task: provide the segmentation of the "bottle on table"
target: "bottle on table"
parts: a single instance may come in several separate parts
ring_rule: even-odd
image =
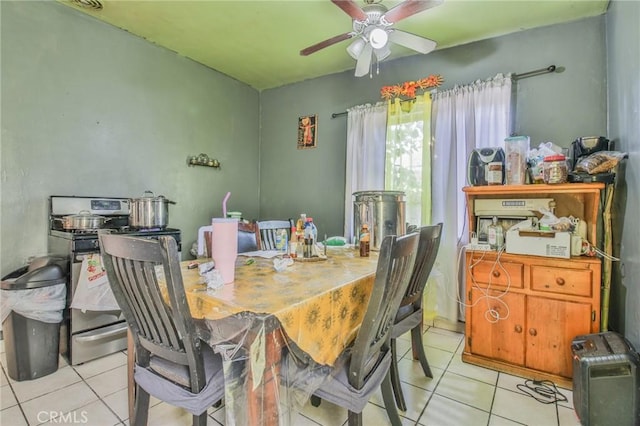
[[[304,229],[306,221],[306,214],[302,213],[296,222],[295,229],[297,240],[299,244],[303,244],[304,240]]]
[[[364,223],[361,228],[359,237],[359,241],[360,257],[368,257],[370,250],[370,235],[368,227],[368,224]]]
[[[304,229],[304,245],[303,258],[311,258],[313,254],[314,236],[313,228],[312,227],[313,223],[307,217],[307,222],[305,222]]]
[[[287,230],[285,229],[278,229],[276,232],[276,239],[275,244],[276,250],[284,252],[285,252],[289,249]]]
[[[291,229],[291,234],[289,244],[289,256],[293,258],[297,258],[297,252],[298,238],[296,232],[296,226],[292,226]]]

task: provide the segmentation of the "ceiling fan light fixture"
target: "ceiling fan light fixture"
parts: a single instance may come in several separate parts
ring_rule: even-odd
[[[387,45],[388,39],[388,34],[384,29],[376,27],[370,31],[369,36],[369,41],[374,49],[380,49]]]
[[[349,45],[346,49],[348,53],[353,59],[357,60],[364,47],[366,42],[365,41],[362,37],[359,37]]]
[[[391,53],[391,51],[388,45],[386,45],[379,49],[375,49],[374,52],[378,61],[381,61],[387,58]]]

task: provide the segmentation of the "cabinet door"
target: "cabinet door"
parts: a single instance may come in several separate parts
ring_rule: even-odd
[[[567,377],[572,377],[572,359],[571,344],[576,335],[591,333],[592,307],[590,303],[571,302],[542,297],[528,296],[526,340],[527,344],[526,366],[535,369]]]
[[[471,353],[490,358],[524,366],[525,357],[524,320],[524,295],[520,294],[497,291],[488,291],[475,288],[472,291],[470,313],[471,329],[470,340],[468,344]]]

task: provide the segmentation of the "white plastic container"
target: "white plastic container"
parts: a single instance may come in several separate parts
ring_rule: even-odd
[[[505,185],[522,185],[526,183],[526,177],[527,167],[526,160],[529,149],[529,144],[530,140],[529,136],[514,136],[505,139]]]

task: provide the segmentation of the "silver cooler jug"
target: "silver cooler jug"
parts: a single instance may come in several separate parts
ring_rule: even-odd
[[[370,232],[370,250],[379,250],[384,237],[388,235],[403,235],[406,233],[405,210],[405,193],[401,191],[360,191],[352,193],[355,198],[354,205],[354,231],[357,241],[359,231],[364,223],[368,224]]]

